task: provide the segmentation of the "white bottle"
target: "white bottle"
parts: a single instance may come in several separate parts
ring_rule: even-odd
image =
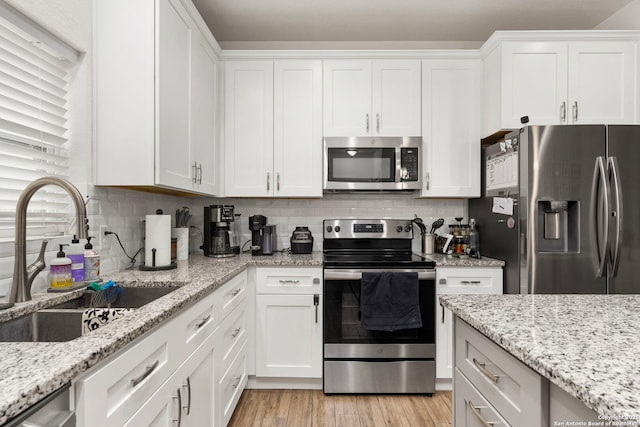
[[[72,279],[75,285],[84,281],[84,247],[80,243],[75,234],[72,242],[67,252],[67,257],[71,260],[72,264]]]
[[[55,291],[64,290],[72,286],[72,276],[71,269],[72,261],[68,258],[62,248],[69,245],[61,244],[59,252],[57,253],[57,257],[50,262],[50,269],[49,276],[50,288]]]
[[[90,241],[93,237],[87,237],[87,243],[84,248],[84,281],[95,281],[99,279],[100,269],[100,257],[97,251],[93,247]]]

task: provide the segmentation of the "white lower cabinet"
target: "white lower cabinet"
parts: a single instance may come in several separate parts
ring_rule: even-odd
[[[255,347],[256,377],[307,378],[322,378],[322,288],[321,284],[322,268],[265,268],[257,270]]]
[[[471,294],[503,294],[503,273],[501,267],[436,267],[436,295]],[[439,383],[450,383],[453,376],[453,316],[451,312],[440,305],[436,298],[436,377]]]
[[[242,272],[212,293],[201,298],[191,306],[86,373],[74,382],[77,424],[81,426],[189,426],[223,426],[228,423],[246,383],[246,345],[248,336],[246,318],[246,272]]]

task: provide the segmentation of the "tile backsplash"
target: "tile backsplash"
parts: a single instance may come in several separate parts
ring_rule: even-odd
[[[267,215],[269,223],[277,225],[278,239],[278,250],[290,247],[289,239],[296,226],[308,226],[314,237],[314,250],[322,250],[322,220],[334,218],[387,218],[410,219],[417,215],[428,225],[440,217],[445,218],[445,225],[454,222],[454,217],[464,217],[467,223],[467,200],[455,199],[417,199],[408,194],[329,194],[320,199],[246,199],[224,198],[196,199],[110,188],[94,187],[89,189],[89,201],[87,205],[91,236],[96,236],[94,243],[101,256],[101,275],[108,278],[108,273],[130,267],[131,264],[114,235],[104,238],[108,245],[99,246],[100,226],[108,226],[109,231],[116,232],[129,256],[133,256],[138,250],[144,248],[144,215],[153,214],[157,208],[173,215],[178,208],[188,206],[192,215],[190,237],[190,253],[201,253],[204,206],[215,204],[231,204],[235,206],[235,212],[240,214],[239,220],[243,243],[249,240],[251,236],[248,226],[248,217],[255,214]],[[13,243],[0,243],[0,295],[8,295],[13,271]],[[48,269],[39,274],[33,285],[33,292],[47,289]],[[45,258],[48,266],[57,253],[57,246],[63,239],[57,238],[50,241]],[[41,242],[36,240],[27,243],[27,263],[31,263],[35,258]],[[144,261],[144,249],[137,257],[136,268]],[[419,239],[414,239],[414,250],[419,249]]]

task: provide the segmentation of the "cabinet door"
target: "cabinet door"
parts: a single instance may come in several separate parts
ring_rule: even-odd
[[[256,305],[256,377],[279,377],[322,378],[322,297],[311,295],[257,295]],[[313,301],[318,301],[316,306]]]
[[[632,124],[636,122],[635,105],[636,100],[635,79],[635,47],[634,42],[618,42],[604,41],[598,42],[573,42],[569,44],[568,104],[570,108],[569,123],[592,124],[604,123],[609,124]]]
[[[179,382],[178,386],[181,390],[183,426],[214,426],[216,417],[216,406],[214,402],[216,385],[215,376],[215,354],[216,350],[214,333],[189,357],[179,370]]]
[[[479,60],[462,59],[460,60],[425,60],[422,65],[423,145],[423,177],[424,181],[421,197],[480,197],[480,130],[481,118],[479,114],[480,102],[481,73]]]
[[[174,427],[178,421],[179,414],[177,388],[176,383],[172,377],[157,390],[155,394],[146,401],[140,408],[124,425],[124,427]]]
[[[439,304],[439,301],[436,300],[436,308],[435,312],[437,317],[436,322],[436,379],[442,379],[451,380],[453,373],[453,317],[452,312]]]
[[[269,61],[233,61],[225,63],[225,187],[227,196],[248,196],[263,197],[272,195],[274,186],[273,167],[273,63]]]
[[[567,42],[504,42],[502,49],[502,129],[518,128],[522,126],[520,120],[521,116],[528,116],[530,125],[548,125],[568,123],[569,113],[569,107],[567,103]]]
[[[421,136],[421,98],[420,94],[421,82],[421,64],[419,60],[379,60],[373,61],[372,82],[372,113],[371,122],[372,134],[376,136]]]
[[[203,37],[199,36],[193,39],[191,58],[191,108],[190,129],[191,157],[190,162],[194,170],[192,177],[192,188],[199,192],[215,195],[220,193],[218,173],[216,166],[216,114],[217,92],[216,88],[217,80],[217,59],[213,51]]]
[[[366,136],[371,134],[373,121],[371,109],[372,98],[371,61],[367,60],[329,60],[323,62],[323,122],[324,136]]]
[[[281,197],[322,197],[322,64],[320,60],[284,60],[275,62],[274,67],[274,158],[273,171],[275,175],[275,184],[274,195]]]
[[[192,37],[190,18],[178,0],[161,0],[159,4],[159,27],[157,75],[157,115],[156,183],[182,189],[191,189],[192,169],[190,147],[189,148],[190,132],[189,109],[190,103],[190,57]]]

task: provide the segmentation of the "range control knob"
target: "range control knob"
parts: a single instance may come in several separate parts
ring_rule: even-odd
[[[328,225],[326,228],[327,233],[328,232],[331,232],[333,228],[331,227],[333,226]]]
[[[398,226],[397,225],[396,230],[398,233],[402,232],[403,228],[402,226]]]
[[[341,228],[338,224],[334,229],[336,233],[339,233],[341,229]]]
[[[411,226],[409,225],[405,225],[404,230],[406,232],[410,232],[411,230]]]

